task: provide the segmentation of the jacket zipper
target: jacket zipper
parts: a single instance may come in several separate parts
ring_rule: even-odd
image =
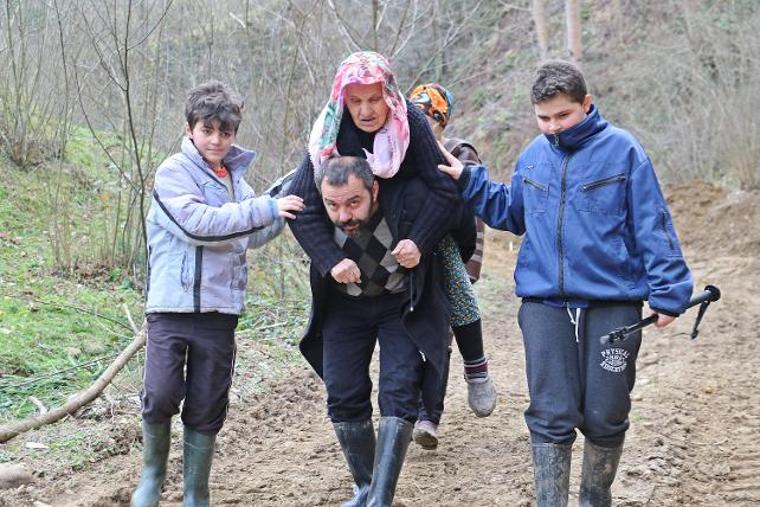
[[[663,232],[666,237],[668,241],[669,248],[671,251],[675,249],[674,248],[673,242],[668,230],[667,223],[667,216],[665,211],[661,211],[661,220]]]
[[[531,178],[524,177],[523,180],[524,183],[529,185],[543,192],[545,192],[547,187],[543,185],[530,179]]]
[[[563,226],[566,201],[567,175],[567,169],[572,155],[568,155],[563,161],[561,172],[560,205],[557,222],[557,235],[558,257],[558,277],[560,296],[564,298],[565,294],[564,285],[564,274],[563,263],[564,251],[562,237],[562,230]]]
[[[626,180],[626,176],[624,174],[620,174],[614,176],[602,179],[582,186],[583,191],[587,191],[606,185],[614,183],[621,182]]]

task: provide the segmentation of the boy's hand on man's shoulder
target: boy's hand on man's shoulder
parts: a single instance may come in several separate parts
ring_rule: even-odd
[[[295,219],[296,215],[291,212],[298,212],[304,210],[304,203],[302,198],[296,195],[289,195],[284,197],[276,199],[279,213],[279,216],[284,218]]]
[[[460,179],[464,166],[462,162],[447,151],[443,144],[439,140],[438,145],[441,152],[447,161],[449,165],[438,164],[438,169],[447,174],[455,180],[455,181]]]

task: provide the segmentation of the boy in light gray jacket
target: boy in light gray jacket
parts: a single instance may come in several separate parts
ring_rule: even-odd
[[[205,506],[209,504],[208,481],[216,435],[225,421],[235,357],[234,331],[243,308],[247,280],[246,249],[258,246],[278,235],[284,227],[284,218],[295,218],[293,213],[303,209],[300,197],[290,195],[276,199],[268,195],[256,196],[243,177],[256,154],[234,144],[241,117],[241,107],[227,86],[212,80],[191,90],[185,104],[186,126],[181,151],[165,160],[157,170],[147,224],[148,246],[148,285],[146,309],[148,328],[142,401],[144,460],[141,478],[131,500],[132,507],[158,506],[169,451],[171,418],[179,412],[180,402],[184,399],[181,417],[184,425],[184,506]]]

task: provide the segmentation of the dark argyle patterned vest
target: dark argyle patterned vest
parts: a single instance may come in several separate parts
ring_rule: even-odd
[[[391,232],[382,213],[379,209],[361,229],[352,237],[347,236],[344,231],[335,226],[334,238],[336,242],[348,258],[356,262],[361,272],[361,283],[335,284],[340,291],[352,296],[372,297],[403,292],[406,283],[407,271],[397,263],[396,259],[391,253],[395,246]]]

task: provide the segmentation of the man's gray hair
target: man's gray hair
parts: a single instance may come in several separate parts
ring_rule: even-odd
[[[339,187],[347,184],[349,176],[353,175],[362,180],[365,188],[371,192],[375,177],[367,160],[361,157],[349,156],[340,156],[330,158],[324,162],[316,172],[315,177],[315,182],[321,194],[321,188],[323,181],[330,185]]]

